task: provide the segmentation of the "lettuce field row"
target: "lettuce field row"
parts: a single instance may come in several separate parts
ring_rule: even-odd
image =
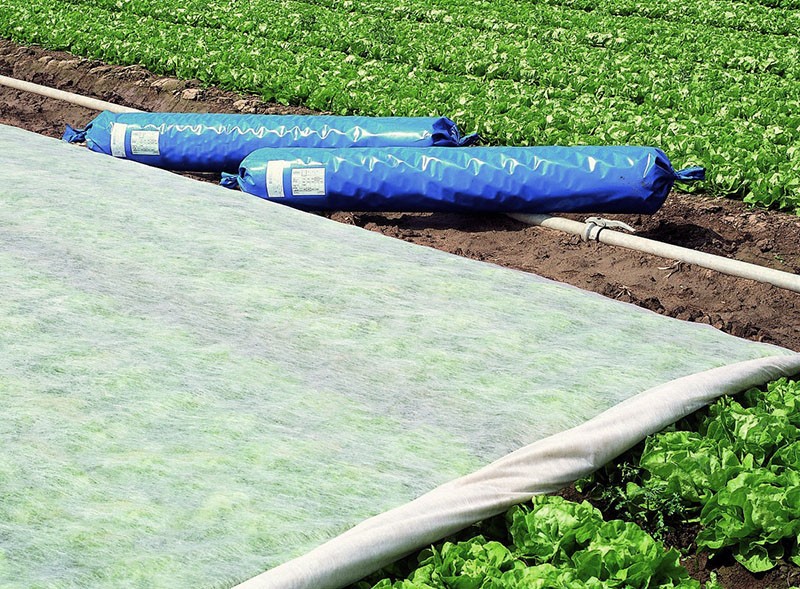
[[[503,516],[479,525],[476,530],[481,533],[461,541],[447,541],[423,551],[406,562],[397,563],[349,589],[700,589],[701,583],[691,578],[680,562],[680,553],[674,549],[667,550],[636,524],[619,520],[604,521],[601,513],[587,502],[575,503],[556,496],[536,496],[530,504],[512,508]],[[716,582],[708,582],[704,589],[720,589]]]
[[[577,485],[596,496],[616,514],[638,521],[659,523],[655,526],[695,522],[702,526],[696,540],[697,547],[713,554],[727,551],[748,570],[758,573],[771,569],[782,560],[800,567],[800,382],[784,378],[770,383],[764,391],[754,388],[738,398],[725,397],[714,403],[697,421],[647,438],[639,459],[623,460]]]
[[[751,202],[800,211],[800,37],[800,12],[794,1],[736,2],[691,0],[679,6],[642,6],[632,0],[615,0],[598,7],[585,0],[547,0],[540,2],[441,0],[247,0],[40,0],[1,0],[0,36],[119,64],[140,64],[157,73],[192,78],[234,90],[258,93],[266,99],[342,114],[386,115],[450,115],[467,131],[478,131],[491,144],[648,144],[663,148],[678,166],[703,165],[709,170],[705,188],[713,193],[740,196]]]

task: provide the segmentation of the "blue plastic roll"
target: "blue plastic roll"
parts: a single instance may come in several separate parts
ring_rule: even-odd
[[[91,150],[163,168],[180,171],[235,172],[243,159],[256,149],[285,147],[332,148],[404,146],[424,147],[437,146],[448,147],[468,144],[474,141],[475,135],[462,138],[456,125],[445,117],[376,117],[170,113],[115,113],[104,111],[80,131],[68,126],[63,139],[71,143],[85,141]]]
[[[658,148],[626,146],[582,146],[578,147],[538,147],[416,148],[314,149],[262,149],[250,154],[241,164],[238,175],[223,178],[223,184],[266,199],[307,210],[542,213],[566,212],[653,213],[662,205],[675,181],[689,181],[703,179],[703,168],[691,168],[676,172],[665,154]]]

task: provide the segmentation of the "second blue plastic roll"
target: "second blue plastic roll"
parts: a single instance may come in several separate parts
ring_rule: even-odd
[[[308,210],[502,212],[541,213],[566,212],[653,213],[662,205],[676,180],[691,180],[703,174],[698,170],[676,172],[665,154],[658,148],[627,146],[582,146],[578,147],[391,148],[319,149],[264,149],[253,152],[241,164],[238,176],[227,181],[256,196]]]

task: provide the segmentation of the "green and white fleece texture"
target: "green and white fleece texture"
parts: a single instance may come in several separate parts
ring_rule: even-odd
[[[681,376],[744,360],[789,352],[737,339],[706,327],[684,323],[533,276],[415,246],[127,161],[118,160],[5,126],[0,128],[0,588],[226,587],[296,557],[371,516],[403,504],[445,482],[471,472],[524,445],[580,423],[643,390]]]

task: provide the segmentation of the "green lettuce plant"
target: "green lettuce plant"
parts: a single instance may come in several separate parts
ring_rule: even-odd
[[[619,520],[605,521],[599,511],[586,502],[575,503],[556,496],[538,496],[529,504],[512,508],[505,514],[506,530],[499,541],[480,535],[458,542],[445,542],[420,553],[417,567],[403,578],[397,579],[387,576],[373,585],[362,583],[361,588],[386,589],[593,589],[618,588],[641,589],[660,588],[700,589],[700,583],[690,578],[685,568],[680,565],[678,552],[673,549],[667,550],[636,524]]]
[[[681,430],[664,432],[648,438],[635,466],[626,466],[630,480],[625,481],[622,469],[614,467],[593,481],[586,481],[582,488],[600,498],[613,497],[612,511],[626,513],[644,519],[663,517],[662,504],[647,504],[646,497],[654,495],[677,502],[682,508],[673,512],[682,523],[697,522],[701,527],[696,539],[697,546],[714,554],[729,549],[736,560],[752,572],[761,572],[771,569],[783,558],[800,566],[800,382],[783,378],[768,384],[765,390],[751,389],[739,398],[722,398],[709,407],[696,432]],[[607,484],[597,484],[604,477]]]

